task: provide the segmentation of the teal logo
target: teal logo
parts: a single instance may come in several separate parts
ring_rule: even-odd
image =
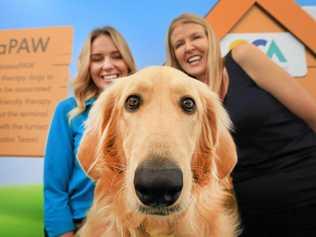
[[[263,39],[259,39],[255,40],[251,43],[258,47],[259,46],[267,47],[266,55],[270,58],[272,58],[274,55],[280,62],[284,63],[288,62],[287,61],[284,55],[274,40],[273,39],[269,45],[267,44],[269,43],[267,40]]]

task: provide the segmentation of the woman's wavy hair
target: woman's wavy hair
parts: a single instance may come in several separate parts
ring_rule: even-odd
[[[208,57],[208,84],[211,89],[219,95],[222,85],[223,61],[221,57],[220,47],[214,31],[206,20],[200,17],[193,14],[188,13],[184,13],[173,20],[170,25],[168,30],[166,42],[166,65],[174,67],[183,71],[175,55],[174,49],[171,40],[171,36],[174,30],[178,25],[183,24],[191,23],[201,25],[204,29],[209,42]]]
[[[103,35],[109,36],[121,54],[123,59],[127,65],[129,74],[135,73],[136,69],[136,65],[134,59],[127,43],[121,34],[114,28],[110,26],[104,26],[106,27],[97,28],[92,31],[89,35],[82,49],[81,50],[77,65],[77,69],[78,73],[74,80],[73,84],[74,90],[74,94],[77,105],[74,109],[69,112],[68,116],[70,121],[76,116],[84,111],[86,107],[85,105],[85,101],[93,97],[97,97],[100,91],[95,84],[92,79],[89,72],[91,52],[91,44],[98,36]]]

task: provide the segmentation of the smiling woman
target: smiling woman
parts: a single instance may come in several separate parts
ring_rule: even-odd
[[[316,110],[315,99],[293,78],[252,44],[240,44],[233,48],[223,59],[220,55],[219,45],[212,28],[205,19],[192,14],[182,14],[172,21],[168,31],[167,42],[167,64],[175,67],[194,77],[198,80],[208,84],[210,90],[217,92],[230,116],[234,126],[232,133],[238,152],[238,162],[232,174],[235,192],[240,211],[243,231],[241,236],[246,237],[272,236],[303,237],[316,236],[316,222],[312,221],[316,208],[316,159]]]
[[[90,68],[90,72],[92,79],[96,86],[100,88],[104,88],[111,83],[113,79],[116,79],[123,76],[127,76],[129,72],[128,66],[124,60],[120,52],[114,44],[110,36],[106,35],[101,35],[95,39],[92,43],[90,61],[91,59]]]
[[[78,64],[78,74],[74,81],[74,91],[75,97],[68,98],[58,104],[51,124],[47,142],[44,164],[44,191],[45,227],[47,236],[73,236],[76,230],[85,217],[86,213],[92,202],[94,186],[92,182],[85,174],[78,163],[76,157],[77,149],[80,143],[84,128],[84,123],[92,105],[101,92],[105,89],[112,80],[135,72],[135,63],[127,44],[119,32],[111,27],[104,27],[93,30],[89,36],[82,50]]]
[[[171,39],[171,43],[175,49],[174,52],[175,55],[178,59],[178,63],[180,67],[190,75],[196,78],[199,77],[203,82],[208,83],[208,77],[206,68],[209,44],[208,39],[202,26],[195,24],[189,23],[184,25],[181,27],[175,27],[173,32],[173,36]]]

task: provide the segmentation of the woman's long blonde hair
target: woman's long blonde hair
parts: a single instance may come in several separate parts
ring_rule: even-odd
[[[78,74],[75,78],[73,83],[75,100],[76,100],[77,106],[72,110],[68,113],[69,120],[73,119],[76,116],[84,111],[86,107],[85,105],[85,101],[91,98],[98,96],[99,90],[91,78],[89,70],[90,65],[91,45],[92,43],[98,36],[103,35],[109,36],[119,51],[129,70],[129,74],[135,73],[136,69],[136,65],[133,57],[127,43],[121,34],[117,30],[110,26],[104,26],[106,27],[98,28],[94,29],[89,35],[82,49],[81,50],[77,65]]]
[[[211,89],[216,93],[220,94],[222,85],[223,59],[222,61],[219,43],[212,28],[206,20],[200,17],[193,14],[188,13],[184,13],[173,20],[170,25],[168,30],[166,44],[166,65],[174,67],[183,71],[175,55],[174,49],[171,42],[171,36],[174,30],[178,25],[183,24],[192,23],[200,25],[204,28],[207,37],[209,42],[208,57],[208,84]]]

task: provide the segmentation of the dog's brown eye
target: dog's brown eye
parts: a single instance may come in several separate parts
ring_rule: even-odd
[[[137,110],[140,106],[142,102],[141,97],[138,95],[131,95],[126,99],[125,104],[126,111],[127,109],[129,112],[133,112]]]
[[[192,98],[188,97],[182,97],[180,101],[180,105],[183,111],[187,113],[191,113],[195,112],[196,108],[196,106],[195,102]]]

